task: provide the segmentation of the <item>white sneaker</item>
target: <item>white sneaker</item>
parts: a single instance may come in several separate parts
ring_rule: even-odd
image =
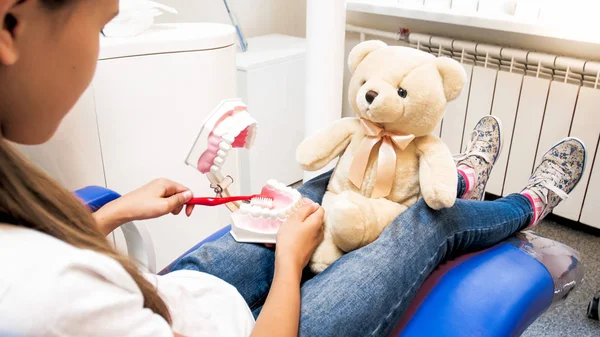
[[[502,142],[501,123],[499,119],[493,116],[484,116],[477,124],[472,132],[471,141],[464,153],[454,157],[459,171],[463,172],[466,180],[473,185],[468,187],[467,191],[461,198],[467,200],[483,200],[485,196],[485,190],[491,171],[501,152],[502,146]]]
[[[540,164],[537,166],[529,180],[529,183],[521,193],[529,198],[534,206],[534,219],[531,226],[536,225],[542,219],[550,213],[563,200],[567,198],[569,193],[574,189],[581,179],[585,168],[586,160],[586,152],[585,145],[579,139],[573,138],[566,138],[557,144],[545,153]]]

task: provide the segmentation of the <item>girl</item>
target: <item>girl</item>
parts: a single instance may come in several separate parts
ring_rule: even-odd
[[[71,194],[19,156],[8,143],[39,144],[48,140],[91,80],[97,59],[99,32],[118,10],[118,0],[0,0],[0,232],[0,336],[327,336],[387,336],[428,274],[447,256],[487,247],[530,225],[535,225],[572,190],[581,177],[585,158],[584,146],[574,138],[561,142],[546,154],[523,192],[492,202],[458,200],[454,208],[432,211],[421,201],[393,221],[374,243],[346,255],[317,276],[302,278],[303,271],[312,253],[322,238],[323,211],[315,202],[320,202],[329,178],[326,174],[301,187],[306,202],[280,229],[275,250],[260,245],[238,244],[229,235],[205,246],[183,258],[167,276],[141,275],[129,261],[111,248],[104,236],[125,222],[179,213],[192,196],[187,188],[169,180],[159,179],[107,205],[92,216]],[[477,125],[470,150],[459,162],[460,181],[458,195],[468,199],[481,199],[487,178],[498,153],[500,139],[498,124],[494,118],[485,118]]]

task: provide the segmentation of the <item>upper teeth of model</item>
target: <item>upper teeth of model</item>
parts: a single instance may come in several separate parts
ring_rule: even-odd
[[[240,211],[243,214],[248,214],[255,218],[274,220],[278,218],[283,220],[293,212],[299,205],[301,201],[301,196],[299,192],[273,180],[271,180],[267,183],[267,187],[291,198],[292,202],[284,208],[276,209],[270,209],[248,204],[242,204]]]
[[[211,171],[214,173],[218,173],[223,165],[229,152],[232,148],[232,144],[236,138],[228,134],[221,136],[221,141],[219,144],[220,151],[219,149],[211,167]]]
[[[228,133],[222,136],[222,141],[230,145],[235,141],[235,137]]]
[[[224,162],[224,159],[220,157],[216,157],[214,161],[214,164],[217,166],[221,167]]]
[[[219,124],[213,131],[214,135],[221,136],[228,134],[233,134],[237,136],[249,126],[258,123],[248,113],[244,111],[245,112],[239,112],[232,116],[227,117],[226,119],[219,123]]]
[[[255,136],[256,122],[247,112],[244,111],[228,117],[220,123],[213,131],[214,135],[221,137],[221,141],[219,143],[219,150],[211,168],[211,172],[218,173],[223,165],[227,156],[229,151],[232,149],[232,145],[235,141],[236,137],[247,128],[250,128],[244,145],[247,149],[251,146]]]

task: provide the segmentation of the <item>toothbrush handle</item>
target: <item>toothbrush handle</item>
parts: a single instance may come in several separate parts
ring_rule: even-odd
[[[248,201],[255,197],[259,195],[252,195],[250,196],[236,196],[232,197],[214,198],[205,198],[203,197],[193,198],[185,204],[187,205],[193,205],[212,206],[216,206],[236,201]]]

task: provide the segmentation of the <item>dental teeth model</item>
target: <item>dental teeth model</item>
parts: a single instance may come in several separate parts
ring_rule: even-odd
[[[209,116],[205,122],[186,160],[186,164],[194,167],[199,171],[207,176],[212,186],[216,186],[216,190],[220,197],[231,197],[226,184],[232,183],[221,173],[229,152],[234,148],[250,148],[253,144],[257,130],[257,122],[247,111],[246,106],[240,99],[223,101]],[[269,180],[258,197],[253,198],[250,203],[231,202],[226,204],[232,212],[232,226],[231,235],[239,242],[268,243],[275,243],[277,233],[281,225],[293,211],[297,209],[301,203],[302,198],[298,191],[274,180]]]
[[[208,117],[203,126],[186,160],[186,164],[194,167],[203,174],[206,174],[212,185],[217,186],[221,186],[223,182],[227,180],[222,173],[222,169],[229,152],[234,148],[245,148],[249,149],[253,144],[257,128],[257,122],[247,111],[246,105],[239,99],[223,101]],[[239,203],[236,202],[232,203],[228,203],[227,207],[232,211],[239,209]],[[221,194],[225,197],[230,196],[225,185]]]
[[[256,122],[248,113],[244,107],[237,106],[226,110],[225,114],[217,119],[212,130],[207,137],[208,147],[200,156],[196,164],[200,172],[205,173],[211,172],[216,173],[220,172],[221,168],[224,163],[229,151],[233,148],[242,148],[240,147],[250,148],[253,143],[256,131]],[[209,127],[207,122],[204,128]]]
[[[267,200],[256,200],[261,198],[257,198],[253,199],[251,204],[242,204],[241,208],[232,214],[233,225],[231,233],[235,240],[239,242],[270,243],[275,243],[276,235],[281,225],[293,211],[297,209],[301,203],[302,198],[299,192],[274,180],[269,180],[260,193]]]

